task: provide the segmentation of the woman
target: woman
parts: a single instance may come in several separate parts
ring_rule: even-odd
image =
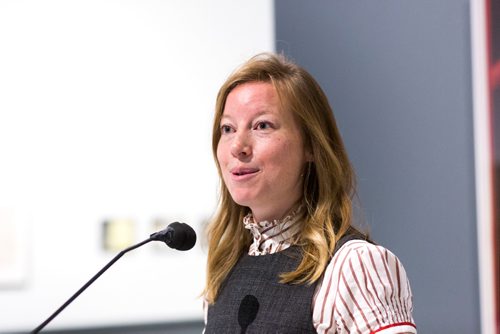
[[[204,293],[206,304],[206,333],[306,333],[417,333],[412,317],[412,296],[404,268],[396,257],[385,248],[373,244],[352,227],[352,198],[355,177],[326,96],[309,73],[281,56],[264,54],[252,58],[233,73],[222,86],[217,96],[212,145],[219,174],[222,179],[219,208],[208,229],[209,243],[206,287]]]

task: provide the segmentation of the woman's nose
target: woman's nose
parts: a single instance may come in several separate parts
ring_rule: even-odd
[[[231,153],[234,157],[238,158],[247,157],[251,155],[252,153],[251,141],[249,139],[247,135],[243,133],[238,133],[235,137],[233,142],[231,146]]]

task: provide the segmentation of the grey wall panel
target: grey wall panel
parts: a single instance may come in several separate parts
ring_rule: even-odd
[[[479,333],[479,312],[478,271],[475,211],[469,9],[466,0],[418,1],[387,0],[381,1],[319,1],[275,0],[277,50],[282,51],[304,66],[317,78],[329,97],[358,176],[358,189],[365,220],[376,240],[396,253],[404,263],[411,280],[414,296],[414,314],[420,333]]]

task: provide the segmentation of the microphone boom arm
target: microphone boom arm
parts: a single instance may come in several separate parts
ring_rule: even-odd
[[[82,287],[62,305],[48,318],[30,333],[34,334],[38,333],[48,324],[62,311],[71,303],[97,279],[110,267],[119,259],[126,253],[139,247],[149,242],[156,240],[151,237],[139,243],[129,247],[121,251],[110,261]]]

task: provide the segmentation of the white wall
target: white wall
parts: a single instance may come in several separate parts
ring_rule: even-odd
[[[186,221],[201,234],[201,225],[213,212],[216,201],[217,180],[210,149],[210,132],[213,106],[217,89],[231,70],[253,54],[274,49],[273,1],[198,0],[160,1],[34,1],[2,0],[0,4],[0,231],[1,236],[0,257],[0,331],[29,330],[35,328],[117,253],[103,251],[101,247],[101,222],[108,218],[127,218],[136,221],[135,243],[149,237],[151,221],[159,218]],[[199,241],[194,250],[184,253],[150,244],[126,255],[55,319],[49,328],[164,321],[186,319],[202,319],[201,302],[197,297],[204,285],[205,250]],[[6,272],[8,257],[17,261],[12,273]]]

